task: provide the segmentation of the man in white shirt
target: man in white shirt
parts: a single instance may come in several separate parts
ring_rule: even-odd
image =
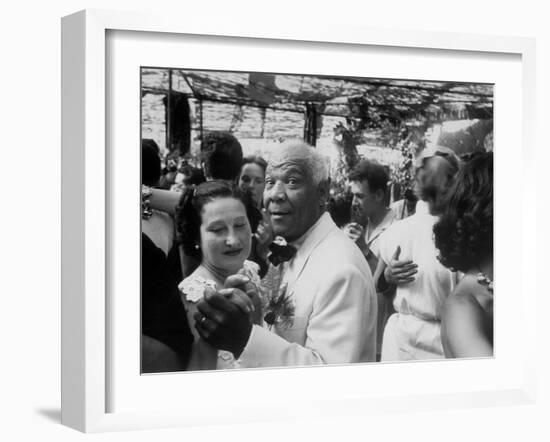
[[[396,222],[385,231],[380,240],[380,260],[375,275],[378,290],[384,290],[390,285],[396,285],[394,304],[396,312],[388,320],[384,330],[381,360],[386,361],[421,359],[436,359],[444,357],[441,341],[441,310],[443,303],[454,287],[456,275],[440,264],[437,258],[438,253],[433,240],[433,226],[437,221],[445,192],[459,168],[459,160],[451,150],[440,147],[422,153],[417,165],[415,189],[421,201],[417,202],[416,213],[408,218]]]
[[[354,168],[348,177],[351,192],[353,196],[352,205],[353,218],[354,222],[350,223],[343,228],[344,233],[357,244],[365,257],[373,274],[376,270],[379,258],[379,239],[384,231],[396,220],[395,212],[386,206],[386,195],[389,178],[386,168],[375,161],[361,160]],[[377,338],[377,359],[379,360],[381,351],[382,335],[386,321],[393,312],[391,296],[385,297],[383,293],[378,293]]]
[[[353,222],[345,226],[343,230],[346,235],[356,243],[367,259],[372,273],[376,270],[379,252],[378,240],[380,236],[395,220],[395,213],[386,205],[386,194],[389,177],[385,167],[375,161],[362,160],[352,170],[348,178],[353,198],[352,202]]]
[[[208,294],[198,306],[200,313],[205,316],[208,327],[203,336],[214,347],[232,352],[241,367],[289,366],[364,362],[375,361],[377,300],[372,275],[366,261],[359,250],[334,223],[325,209],[328,193],[328,174],[326,162],[312,147],[301,142],[281,146],[269,162],[267,170],[264,203],[273,224],[274,234],[282,237],[297,250],[294,257],[283,265],[283,284],[286,288],[285,295],[290,304],[291,317],[286,320],[272,320],[285,315],[274,314],[266,327],[252,325],[247,315],[238,309],[231,307],[226,299],[218,294]]]

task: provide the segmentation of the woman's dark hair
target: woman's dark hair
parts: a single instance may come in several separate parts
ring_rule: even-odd
[[[451,269],[465,272],[480,265],[483,260],[493,255],[493,153],[485,153],[476,156],[462,166],[455,178],[454,182],[448,190],[444,199],[444,209],[440,219],[434,226],[435,243],[440,253],[439,258],[442,264]]]
[[[187,165],[181,168],[181,172],[186,176],[183,181],[184,184],[188,186],[194,185],[196,186],[201,184],[206,181],[203,171],[199,168],[194,167],[190,165]]]
[[[190,256],[200,261],[202,258],[202,251],[196,247],[200,242],[200,227],[202,222],[201,215],[204,206],[208,203],[219,198],[234,198],[242,202],[246,210],[247,216],[253,233],[261,220],[261,215],[253,205],[252,201],[248,195],[244,193],[235,185],[226,181],[219,181],[215,180],[205,182],[195,187],[187,188],[182,195],[178,206],[176,210],[176,223],[180,242],[186,255]]]
[[[207,178],[211,178],[217,180],[228,180],[235,181],[239,176],[242,164],[243,156],[242,147],[238,140],[231,133],[214,131],[206,134],[201,143],[201,153],[204,166],[204,171]]]
[[[141,163],[141,183],[151,187],[157,185],[161,175],[161,167],[160,150],[156,142],[151,139],[142,139],[141,146],[142,150]]]
[[[265,175],[265,173],[267,168],[267,161],[263,158],[261,156],[255,155],[250,155],[243,158],[241,170],[244,165],[249,164],[254,164],[258,165],[263,171]]]

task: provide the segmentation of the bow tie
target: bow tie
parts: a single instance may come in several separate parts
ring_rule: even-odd
[[[281,263],[291,260],[296,254],[297,250],[294,246],[290,245],[281,245],[273,243],[268,246],[271,252],[268,258],[271,263],[275,266],[277,266]]]

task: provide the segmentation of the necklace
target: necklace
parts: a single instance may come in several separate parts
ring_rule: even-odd
[[[477,275],[477,281],[479,284],[487,286],[488,291],[492,294],[493,293],[493,289],[494,283],[484,272],[480,271]]]

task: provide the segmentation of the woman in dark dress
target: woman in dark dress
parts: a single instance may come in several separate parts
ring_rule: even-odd
[[[146,203],[142,205],[141,266],[142,288],[141,292],[142,356],[142,373],[177,371],[185,370],[190,357],[193,339],[189,326],[185,309],[181,301],[177,285],[181,277],[180,267],[174,259],[174,235],[174,227],[170,216],[151,210]],[[142,144],[142,184],[146,186],[155,186],[160,178],[160,159],[156,143],[145,140]]]

